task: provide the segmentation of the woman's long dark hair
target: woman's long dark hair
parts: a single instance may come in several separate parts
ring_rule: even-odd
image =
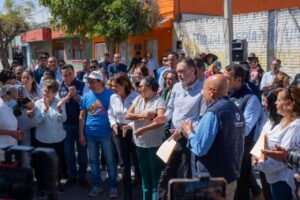
[[[29,70],[26,70],[22,73],[25,74],[23,73],[28,73],[29,75],[30,76],[31,76],[33,80],[32,85],[32,91],[29,91],[29,92],[37,94],[37,84],[36,84],[33,72]]]
[[[113,80],[112,81],[122,86],[124,86],[125,90],[125,93],[127,97],[131,92],[133,89],[132,84],[129,78],[126,74],[121,74],[116,76],[115,76]]]
[[[275,89],[270,89],[263,91],[263,93],[262,95],[266,98],[267,102],[267,110],[269,113],[269,118],[272,123],[273,121],[273,125],[272,128],[278,124],[279,124],[282,118],[277,112],[276,104],[275,103],[277,100],[277,96],[279,88]]]

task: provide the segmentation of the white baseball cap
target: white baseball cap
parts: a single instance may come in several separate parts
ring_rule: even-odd
[[[104,80],[103,76],[100,72],[96,71],[91,71],[93,72],[89,73],[90,74],[86,77],[89,79],[101,80],[102,82]]]

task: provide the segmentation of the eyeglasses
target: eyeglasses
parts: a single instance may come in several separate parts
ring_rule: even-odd
[[[92,66],[89,68],[93,69],[97,69],[99,67],[97,66]]]
[[[147,64],[148,63],[144,61],[140,62],[143,64]]]

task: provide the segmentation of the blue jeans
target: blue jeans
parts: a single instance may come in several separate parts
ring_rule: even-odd
[[[292,200],[293,198],[292,190],[290,186],[284,181],[278,181],[278,182],[271,184],[271,186],[272,200]]]
[[[76,123],[75,125],[71,124],[64,124],[64,130],[67,132],[66,137],[64,143],[64,148],[66,161],[68,169],[68,174],[70,177],[75,178],[84,179],[86,175],[87,169],[87,164],[88,160],[87,155],[87,148],[86,146],[82,146],[79,142],[79,127]],[[78,160],[79,170],[77,170],[76,162],[75,147],[75,143],[78,153]]]
[[[94,186],[101,187],[102,185],[101,173],[100,164],[99,154],[99,149],[100,147],[103,154],[108,168],[109,182],[109,187],[112,188],[117,187],[117,175],[116,164],[115,151],[111,139],[110,135],[108,136],[96,136],[86,135],[88,149],[89,155],[89,160],[91,168],[91,170],[92,182]]]

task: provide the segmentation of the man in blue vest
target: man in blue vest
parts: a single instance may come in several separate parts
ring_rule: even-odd
[[[238,200],[249,200],[250,198],[249,192],[250,186],[251,164],[251,158],[250,151],[253,144],[253,139],[256,129],[256,125],[259,120],[262,110],[262,106],[259,100],[253,91],[248,86],[245,81],[245,71],[242,66],[237,64],[233,64],[226,67],[224,74],[229,80],[229,96],[232,101],[240,108],[243,113],[246,122],[245,131],[244,154],[243,156],[240,179],[238,181],[235,199]]]
[[[61,99],[60,104],[65,103],[67,118],[66,122],[64,124],[64,128],[67,134],[64,144],[64,148],[69,178],[66,183],[66,186],[69,186],[75,183],[79,180],[80,185],[84,187],[89,187],[89,183],[86,181],[87,161],[87,147],[80,145],[79,140],[79,125],[80,101],[83,94],[89,90],[84,83],[75,78],[74,69],[72,65],[67,64],[62,66],[61,70],[63,82],[62,82],[58,92],[58,94]],[[76,161],[75,148],[75,144],[78,152],[78,160],[79,170],[77,170]]]
[[[203,91],[203,96],[207,105],[207,109],[194,132],[193,133],[192,122],[188,121],[182,123],[182,130],[188,137],[188,146],[191,150],[198,158],[203,166],[197,168],[197,174],[204,171],[208,171],[212,177],[223,177],[227,180],[226,193],[226,200],[233,200],[235,189],[237,185],[237,179],[239,178],[243,152],[243,146],[245,131],[245,122],[242,111],[227,97],[228,89],[228,83],[226,77],[222,75],[215,75],[208,78],[204,84]]]

